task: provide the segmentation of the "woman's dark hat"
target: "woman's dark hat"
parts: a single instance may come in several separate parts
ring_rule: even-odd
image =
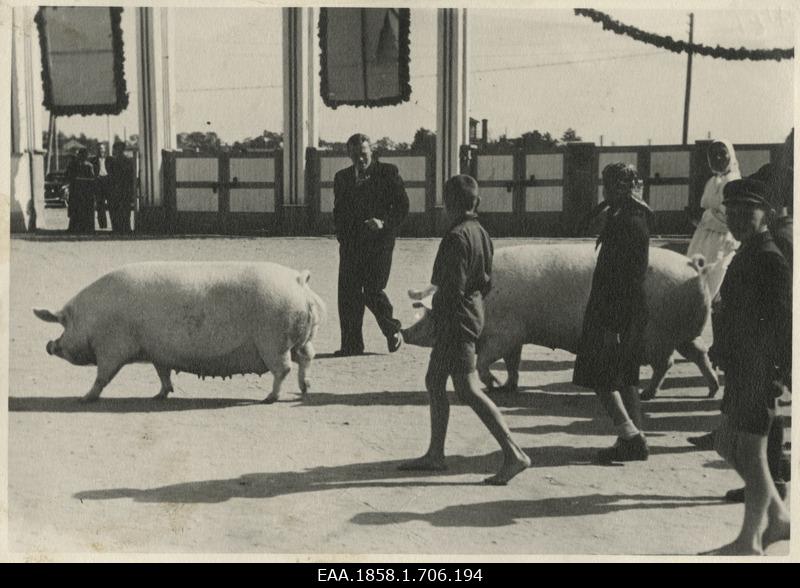
[[[769,200],[769,187],[767,183],[756,179],[746,178],[730,181],[724,186],[723,193],[723,205],[728,206],[734,205],[747,206],[768,210],[772,210],[772,206]]]

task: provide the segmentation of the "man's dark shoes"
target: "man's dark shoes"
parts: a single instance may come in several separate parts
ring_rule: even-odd
[[[390,353],[396,352],[400,348],[402,344],[402,337],[399,331],[387,337],[387,346]]]
[[[648,459],[649,453],[649,449],[644,434],[640,433],[631,439],[618,438],[614,446],[599,451],[597,455],[598,459],[601,463],[635,461],[644,461]]]
[[[709,451],[714,449],[714,432],[704,435],[700,436],[688,437],[687,440],[696,447],[700,450]]]
[[[361,355],[364,353],[363,349],[355,349],[343,348],[334,352],[333,355],[335,357],[347,357]]]
[[[745,500],[745,487],[740,488],[728,491],[725,495],[725,501],[733,503],[743,503]],[[775,485],[781,500],[785,500],[787,495],[787,485],[785,481],[781,480],[775,480]]]

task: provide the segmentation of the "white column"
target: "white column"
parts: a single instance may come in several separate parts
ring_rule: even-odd
[[[305,184],[305,157],[306,147],[317,146],[317,126],[316,121],[317,101],[315,91],[313,49],[314,29],[316,25],[315,10],[308,8],[283,8],[283,49],[284,63],[283,76],[284,84],[283,91],[284,121],[283,145],[284,151],[283,181],[284,207],[298,207],[306,205]]]
[[[453,175],[459,173],[459,147],[467,142],[469,130],[469,115],[467,103],[467,78],[466,9],[445,8],[438,10],[437,83],[437,119],[436,204],[441,205],[443,201],[442,193],[444,182]]]
[[[174,111],[174,79],[170,59],[173,54],[172,47],[174,35],[171,30],[171,8],[136,8],[136,23],[139,84],[138,93],[139,125],[139,145],[142,168],[142,203],[144,207],[158,207],[163,205],[162,184],[162,149],[175,149],[176,140],[172,124],[172,115]]]
[[[319,50],[318,30],[319,8],[310,7],[306,9],[307,13],[307,20],[306,24],[307,36],[306,53],[308,84],[308,93],[307,97],[308,107],[306,122],[307,126],[307,136],[308,146],[316,148],[319,144],[319,114],[320,92],[320,74],[317,63],[317,57]]]
[[[44,227],[43,151],[39,148],[41,140],[41,131],[35,96],[35,80],[40,80],[41,64],[34,64],[33,43],[39,41],[34,21],[35,7],[14,7],[11,14],[12,20],[11,49],[12,62],[11,91],[11,196],[12,230],[36,229]]]

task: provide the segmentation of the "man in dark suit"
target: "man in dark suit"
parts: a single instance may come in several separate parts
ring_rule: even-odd
[[[133,161],[124,155],[125,145],[121,142],[116,142],[113,147],[113,155],[108,162],[108,171],[110,182],[110,189],[108,193],[108,206],[113,233],[131,233],[130,217],[134,194],[135,171]]]
[[[393,317],[393,307],[384,291],[390,274],[396,231],[408,215],[409,202],[401,177],[396,166],[379,162],[373,158],[369,138],[362,134],[355,134],[348,139],[347,150],[353,165],[336,173],[334,180],[334,219],[336,235],[340,245],[340,260],[338,286],[338,304],[341,333],[341,347],[335,354],[339,356],[356,355],[364,352],[362,326],[365,305],[372,312],[387,342],[389,352],[395,352],[401,345],[400,322]]]
[[[108,169],[109,158],[107,156],[107,150],[105,144],[99,142],[97,156],[93,162],[94,171],[96,180],[95,185],[95,205],[99,228],[103,229],[107,228],[108,220],[107,221],[108,195],[110,185],[110,181]]]

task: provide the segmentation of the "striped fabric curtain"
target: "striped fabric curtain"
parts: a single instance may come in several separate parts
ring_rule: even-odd
[[[322,8],[320,12],[319,31],[321,55],[321,95],[325,104],[333,109],[341,105],[364,106],[373,107],[399,104],[409,100],[411,92],[409,81],[409,45],[410,9],[376,8]]]

